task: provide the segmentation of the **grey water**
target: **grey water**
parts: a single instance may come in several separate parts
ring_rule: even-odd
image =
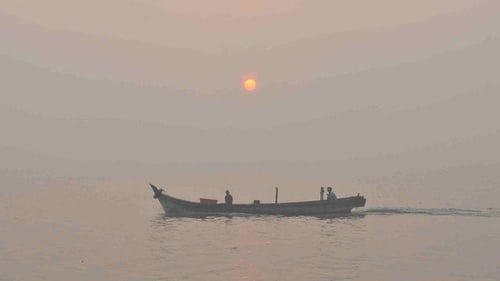
[[[368,200],[367,207],[355,210],[350,216],[334,218],[264,216],[232,217],[174,218],[166,216],[146,185],[106,183],[95,185],[70,185],[46,187],[2,194],[0,205],[0,281],[61,280],[497,280],[500,275],[500,209],[481,206],[430,207],[419,205],[417,201],[402,201],[399,207],[377,198],[375,194],[365,190]],[[235,198],[241,192],[234,190]]]

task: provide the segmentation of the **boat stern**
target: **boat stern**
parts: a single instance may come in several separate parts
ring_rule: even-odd
[[[366,203],[366,199],[365,197],[360,195],[361,194],[356,195],[358,196],[352,197],[354,204],[354,208],[359,207],[364,207]]]

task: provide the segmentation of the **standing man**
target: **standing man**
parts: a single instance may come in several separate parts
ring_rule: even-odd
[[[325,192],[324,187],[321,187],[320,190],[320,200],[323,201],[324,199],[324,194]]]
[[[229,190],[226,190],[225,203],[228,205],[232,205],[233,199],[232,195],[230,194]]]

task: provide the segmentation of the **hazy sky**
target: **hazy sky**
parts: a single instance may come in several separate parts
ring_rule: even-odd
[[[54,70],[92,79],[167,87],[205,94],[227,93],[231,95],[239,89],[242,77],[249,74],[257,76],[262,89],[268,96],[281,90],[273,88],[284,84],[301,84],[320,78],[329,78],[337,75],[420,60],[444,52],[461,49],[498,35],[500,22],[498,15],[499,4],[495,1],[339,1],[160,1],[153,0],[139,1],[77,1],[49,0],[45,1],[2,1],[0,12],[2,38],[1,54]]]
[[[500,2],[495,0],[371,1],[289,1],[226,0],[206,1],[117,0],[81,1],[55,0],[37,1],[3,0],[0,4],[0,124],[3,132],[0,140],[1,168],[4,175],[23,169],[58,168],[58,161],[110,161],[154,164],[161,163],[341,163],[355,160],[368,167],[373,159],[388,161],[384,167],[408,167],[407,171],[465,165],[499,165],[500,114],[498,110],[500,82]],[[240,86],[245,76],[256,77],[258,90],[247,94]]]

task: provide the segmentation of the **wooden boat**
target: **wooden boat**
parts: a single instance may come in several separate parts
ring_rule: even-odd
[[[364,197],[359,195],[331,200],[323,200],[281,203],[277,203],[277,195],[275,203],[261,203],[257,200],[250,204],[230,204],[219,203],[215,200],[200,199],[200,202],[196,202],[188,201],[176,198],[163,193],[163,189],[160,189],[150,183],[150,185],[154,192],[154,198],[159,200],[166,214],[170,216],[207,216],[230,215],[274,215],[297,216],[324,216],[348,214],[353,208],[365,206],[366,200]]]

